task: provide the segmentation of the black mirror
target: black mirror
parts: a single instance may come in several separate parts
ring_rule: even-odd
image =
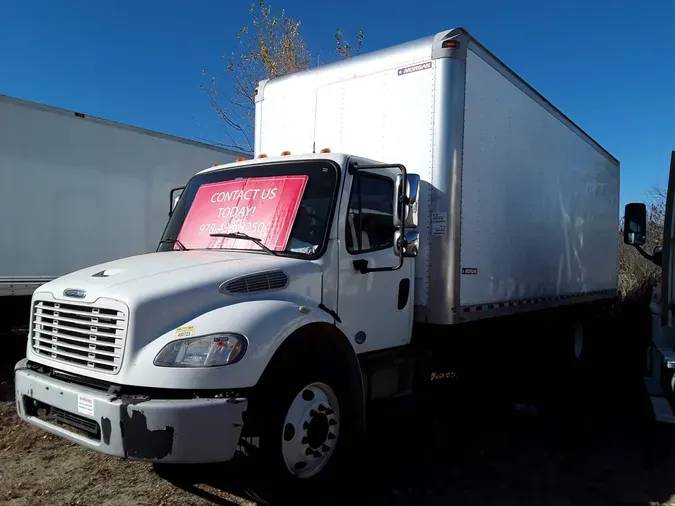
[[[646,205],[643,203],[630,203],[625,206],[624,221],[624,227],[623,231],[624,235],[624,243],[627,244],[637,246],[644,245],[646,241]]]
[[[180,198],[185,187],[179,187],[177,188],[173,188],[170,192],[170,199],[169,218],[173,213],[173,211]]]

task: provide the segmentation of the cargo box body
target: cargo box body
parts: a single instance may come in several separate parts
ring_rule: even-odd
[[[78,269],[123,257],[154,251],[168,219],[170,189],[182,186],[197,171],[215,164],[233,162],[240,154],[213,146],[60,109],[0,95],[0,213],[4,217],[0,222],[0,296],[29,296],[41,284]]]
[[[260,84],[256,100],[256,154],[317,153],[323,148],[388,163],[400,163],[421,176],[420,220],[421,244],[415,267],[415,319],[419,322],[446,324],[614,296],[617,292],[617,269],[619,209],[619,162],[583,131],[463,30],[458,29]]]

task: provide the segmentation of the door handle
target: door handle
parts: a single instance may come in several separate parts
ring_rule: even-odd
[[[354,268],[362,274],[366,274],[368,271],[368,260],[366,259],[357,259],[359,260],[354,260],[353,263]]]

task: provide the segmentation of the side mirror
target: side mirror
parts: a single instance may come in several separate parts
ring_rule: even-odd
[[[417,228],[419,224],[419,214],[418,210],[419,206],[420,187],[421,179],[419,175],[415,174],[407,174],[407,184],[403,185],[403,175],[397,175],[394,194],[394,227],[401,227],[402,221],[405,220],[405,229]],[[408,205],[402,211],[398,200],[403,190],[408,199]]]
[[[407,196],[409,201],[408,208],[405,218],[405,225],[406,229],[411,228],[417,228],[419,224],[419,212],[418,214],[421,180],[420,176],[416,174],[407,174]]]
[[[394,239],[394,252],[396,256],[399,256],[401,251],[401,247],[403,247],[403,256],[409,258],[413,258],[418,256],[419,252],[420,235],[418,231],[406,231],[405,235],[405,239],[401,238],[401,231],[396,231]]]
[[[170,190],[170,199],[169,218],[172,214],[180,198],[185,187],[180,187]]]
[[[624,243],[627,244],[637,246],[644,245],[646,241],[646,205],[643,203],[630,203],[625,206],[623,236],[624,234]]]

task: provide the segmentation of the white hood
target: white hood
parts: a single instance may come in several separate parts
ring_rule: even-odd
[[[199,381],[215,381],[209,374],[218,375],[219,371],[195,373],[187,369],[149,368],[156,353],[175,336],[175,328],[201,319],[200,330],[211,327],[220,331],[237,331],[240,326],[236,318],[242,313],[232,312],[227,320],[208,318],[220,309],[241,303],[271,303],[275,300],[299,305],[316,304],[321,300],[322,278],[321,266],[310,261],[261,253],[203,250],[199,251],[171,251],[147,254],[122,259],[76,271],[46,284],[36,291],[34,297],[36,301],[89,304],[98,302],[99,307],[114,308],[122,303],[129,310],[129,315],[122,362],[116,381],[125,384],[158,384],[168,388],[187,388],[189,384],[198,385]],[[223,283],[239,277],[282,270],[287,280],[279,289],[263,290],[255,292],[220,290]],[[29,345],[27,358],[77,374],[83,372],[83,366],[51,358],[46,354],[35,354]],[[87,376],[103,379],[110,376],[104,371],[87,370]],[[69,296],[64,293],[71,290],[79,292]],[[220,378],[215,384],[222,383],[226,379]]]
[[[276,269],[283,269],[292,280],[310,274],[321,275],[320,267],[308,261],[249,252],[211,251],[202,250],[198,251],[171,251],[147,254],[125,258],[86,268],[63,276],[42,286],[37,292],[49,291],[56,299],[86,302],[93,302],[100,297],[112,298],[133,306],[157,297],[165,298],[181,292],[205,289],[211,290],[214,295],[218,294],[218,287],[224,282],[243,275]],[[64,295],[65,290],[76,290],[85,292],[85,296],[75,299]]]

